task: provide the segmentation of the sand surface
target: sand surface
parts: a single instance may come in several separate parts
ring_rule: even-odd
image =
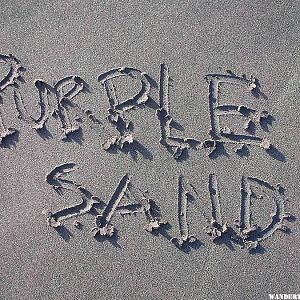
[[[300,1],[4,1],[0,5],[0,61],[1,117],[0,179],[1,200],[0,299],[269,299],[269,293],[300,293],[299,167],[299,122],[300,64],[299,55]]]

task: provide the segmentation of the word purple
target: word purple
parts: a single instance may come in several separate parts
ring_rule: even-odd
[[[176,126],[170,112],[170,82],[169,69],[166,64],[160,64],[160,71],[159,85],[157,97],[160,103],[155,102],[150,95],[152,91],[156,89],[156,81],[146,73],[134,68],[123,67],[110,70],[98,76],[98,80],[105,89],[109,106],[106,120],[100,120],[93,111],[81,109],[80,105],[74,103],[73,99],[80,94],[88,91],[88,85],[81,77],[72,75],[59,80],[52,86],[41,80],[34,81],[39,96],[38,101],[40,109],[39,115],[36,119],[30,115],[26,108],[19,84],[24,82],[23,77],[25,70],[18,59],[11,55],[0,55],[0,63],[9,66],[8,74],[0,81],[0,92],[4,92],[12,86],[15,107],[19,118],[27,123],[32,128],[39,132],[43,131],[50,117],[54,117],[60,121],[64,139],[76,134],[81,128],[81,123],[85,120],[99,126],[100,130],[106,130],[107,126],[113,126],[118,134],[109,137],[103,144],[103,149],[108,150],[115,148],[122,150],[126,147],[136,147],[138,143],[135,139],[132,121],[128,121],[126,114],[133,110],[146,105],[151,109],[155,108],[160,127],[161,136],[160,143],[170,151],[175,159],[181,159],[186,151],[191,150],[208,149],[210,159],[222,152],[224,145],[232,145],[239,156],[247,155],[249,146],[263,147],[271,156],[284,161],[284,156],[271,144],[270,140],[257,135],[254,129],[258,126],[268,132],[268,125],[271,125],[273,118],[266,110],[258,110],[242,105],[220,103],[220,86],[224,84],[241,87],[252,97],[257,98],[261,97],[266,98],[261,89],[258,79],[252,75],[248,77],[244,75],[238,76],[228,69],[226,74],[207,74],[205,78],[208,84],[208,103],[210,118],[209,138],[203,141],[192,138],[183,138],[174,136],[171,131]],[[140,85],[140,89],[134,96],[122,101],[117,97],[116,88],[116,78],[128,77],[137,81]],[[236,133],[228,126],[221,125],[229,117],[241,118],[245,121],[241,133]],[[6,138],[15,134],[17,130],[6,126],[0,110],[0,144]],[[50,101],[49,95],[55,96],[55,101]]]

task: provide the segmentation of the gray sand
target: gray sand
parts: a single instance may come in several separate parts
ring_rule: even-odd
[[[269,293],[300,293],[299,233],[299,94],[300,90],[299,29],[300,3],[296,1],[157,1],[150,2],[131,1],[72,1],[2,1],[0,5],[0,55],[13,54],[26,69],[18,88],[10,86],[4,89],[0,106],[5,126],[17,129],[18,133],[4,139],[0,148],[1,198],[0,299],[269,299]],[[274,148],[250,146],[240,155],[233,150],[240,145],[226,143],[209,157],[210,148],[185,151],[178,162],[160,141],[162,116],[157,117],[160,101],[168,99],[170,110],[164,108],[174,119],[171,135],[200,141],[213,140],[208,134],[211,124],[211,116],[208,74],[220,74],[247,79],[251,84],[250,75],[254,75],[255,88],[225,83],[220,86],[218,103],[240,105],[260,111],[265,110],[274,118],[271,124],[258,128],[254,135],[269,139]],[[59,117],[49,116],[45,130],[39,135],[26,121],[18,119],[14,101],[14,92],[19,92],[30,114],[36,119],[39,115],[39,93],[33,82],[38,79],[52,86],[60,80],[72,75],[80,76],[89,86],[89,92],[79,94],[72,99],[73,104],[92,111],[105,126],[91,121],[83,113],[82,132],[70,134],[71,138],[64,140]],[[124,113],[126,119],[134,124],[133,137],[140,144],[125,145],[123,150],[106,151],[101,145],[118,131],[107,121],[109,102],[104,88],[97,79],[100,74],[119,67],[130,67],[144,72],[152,79],[150,98],[146,104]],[[251,244],[241,238],[243,226],[249,229],[250,212],[247,208],[247,184],[256,185],[251,206],[253,223],[264,229],[272,222],[271,214],[276,212],[273,229],[282,222],[289,230],[277,230],[249,252],[246,246],[255,246],[255,240],[268,234],[255,228]],[[141,85],[138,80],[125,75],[115,80],[116,91],[121,102],[137,94]],[[82,187],[91,192],[84,201],[99,201],[90,213],[64,220],[65,212],[54,213],[81,203]],[[68,182],[45,177],[55,166],[74,162],[75,170],[64,177]],[[145,202],[141,203],[141,193],[146,190],[144,196],[153,199],[160,210],[160,221],[147,217]],[[109,221],[111,209],[134,202],[138,213],[120,216],[117,210]],[[160,82],[161,63],[167,67],[171,81],[169,91],[159,93],[160,83],[168,86],[168,82]],[[245,122],[227,114],[221,121],[239,131]],[[51,187],[58,183],[77,192],[65,191],[62,196]],[[0,64],[1,79],[8,73],[7,64]],[[121,179],[124,191],[112,197]],[[205,229],[211,218],[219,219],[220,227],[214,224]],[[126,174],[130,175],[131,195],[126,187]],[[226,225],[238,234],[236,241],[227,229]],[[63,226],[53,227],[58,221],[54,217],[60,216]],[[115,228],[114,234],[106,227],[101,227],[104,223]],[[287,211],[296,217],[283,218]],[[70,107],[72,119],[77,107]],[[246,205],[241,216],[241,200]],[[277,183],[286,189],[284,196]],[[271,185],[263,184],[255,179],[262,179]],[[74,208],[66,213],[77,214]],[[169,225],[157,224],[166,220]],[[169,142],[168,134],[162,141]],[[241,193],[241,183],[246,186]],[[102,210],[104,216],[96,217]],[[180,214],[178,204],[182,205]]]

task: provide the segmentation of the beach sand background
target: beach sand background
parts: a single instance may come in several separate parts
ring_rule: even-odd
[[[299,1],[73,1],[2,1],[0,7],[0,54],[14,54],[26,69],[24,76],[26,83],[21,83],[19,89],[29,110],[37,115],[38,93],[33,83],[37,78],[52,84],[69,75],[78,75],[89,84],[90,93],[80,95],[73,101],[94,112],[105,122],[108,106],[107,96],[97,77],[108,70],[124,66],[136,68],[150,75],[159,86],[160,63],[168,65],[173,84],[170,88],[170,105],[172,118],[182,126],[172,130],[175,135],[207,140],[210,123],[208,85],[204,76],[210,73],[226,74],[227,68],[238,74],[253,74],[259,81],[266,97],[253,98],[228,84],[221,88],[224,103],[234,100],[269,111],[274,118],[270,131],[264,133],[282,154],[272,156],[259,147],[250,147],[248,155],[240,157],[228,145],[227,154],[209,158],[206,150],[190,151],[187,159],[178,163],[160,142],[160,128],[155,109],[147,107],[126,113],[126,117],[134,123],[134,136],[143,146],[138,151],[109,153],[101,147],[107,136],[102,129],[85,121],[82,125],[82,135],[77,135],[73,141],[62,141],[59,122],[51,117],[47,124],[50,135],[43,138],[17,117],[13,101],[13,88],[8,88],[2,95],[1,111],[6,125],[18,129],[19,134],[0,148],[1,196],[0,299],[269,299],[268,293],[300,293],[299,232],[299,115],[300,70],[299,51]],[[200,240],[193,246],[180,250],[161,234],[155,236],[143,229],[145,218],[141,213],[134,216],[114,216],[112,222],[118,231],[118,239],[98,241],[89,232],[94,225],[95,215],[87,214],[77,218],[83,226],[78,230],[71,219],[65,222],[66,231],[61,234],[48,225],[43,210],[55,211],[81,202],[79,197],[69,192],[63,197],[59,196],[44,179],[56,165],[74,162],[78,168],[67,177],[81,184],[104,201],[108,201],[123,176],[129,172],[135,185],[149,193],[161,210],[162,218],[170,223],[169,236],[178,236],[178,178],[181,174],[197,188],[198,196],[188,207],[190,231]],[[242,176],[254,176],[275,185],[279,183],[286,188],[287,201],[286,210],[296,216],[294,222],[283,222],[290,227],[290,235],[279,231],[261,243],[259,250],[252,253],[225,239],[222,243],[213,243],[203,229],[207,223],[203,215],[210,217],[210,200],[207,185],[211,173],[217,174],[224,218],[230,226],[239,217],[241,196],[240,188]],[[265,225],[269,223],[275,205],[265,197],[255,207],[258,224]],[[121,100],[133,94],[140,88],[134,81],[116,82]],[[153,88],[151,96],[159,104],[158,89]]]

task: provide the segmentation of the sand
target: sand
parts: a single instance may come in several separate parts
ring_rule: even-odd
[[[0,32],[1,146],[0,150],[1,198],[0,299],[270,299],[269,294],[299,294],[300,271],[299,254],[299,107],[300,67],[299,54],[299,2],[295,1],[74,1],[2,1],[0,7]]]

